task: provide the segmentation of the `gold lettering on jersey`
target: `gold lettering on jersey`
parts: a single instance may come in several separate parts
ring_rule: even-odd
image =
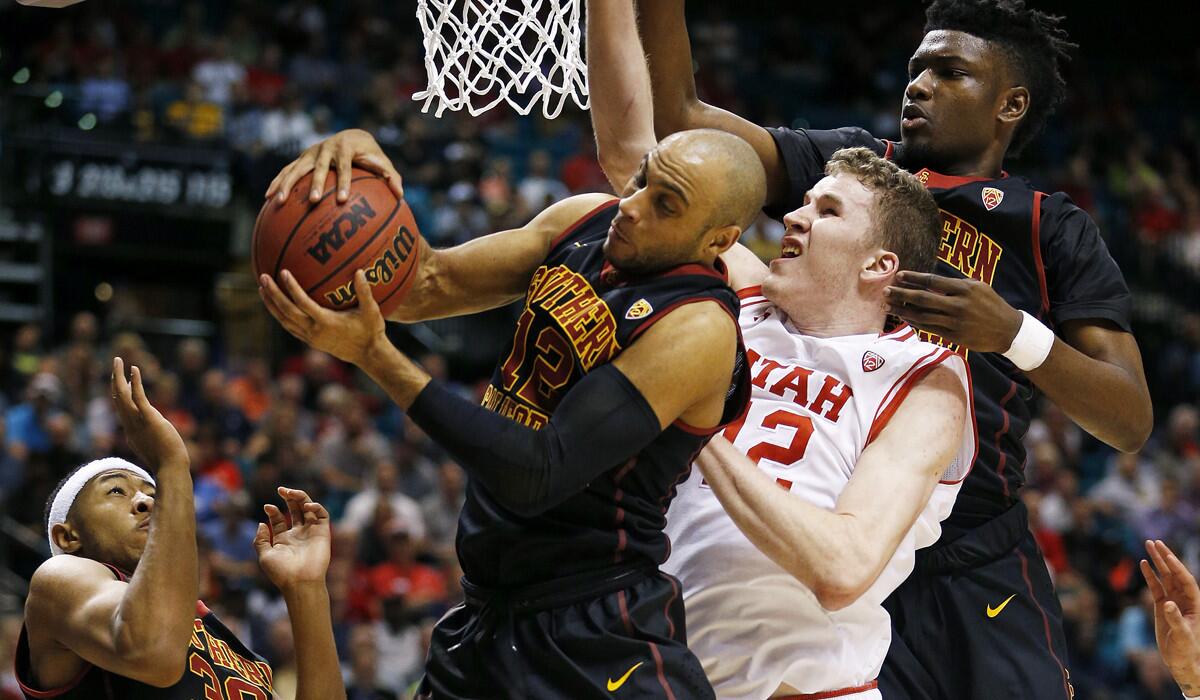
[[[509,419],[536,430],[542,428],[548,421],[548,415],[513,398],[506,395],[494,386],[490,385],[486,387],[482,402],[482,406]]]
[[[981,281],[991,286],[1003,249],[992,239],[964,220],[942,209],[943,226],[941,243],[938,252],[938,258],[971,279]]]
[[[201,617],[194,620],[190,647],[208,652],[208,657],[217,665],[235,673],[242,679],[268,691],[272,690],[273,678],[269,665],[264,662],[247,659],[231,648],[227,642],[212,635],[204,625]]]
[[[960,356],[965,360],[968,356],[970,350],[961,345],[944,338],[938,334],[918,329],[917,333],[920,340],[948,349],[952,352]]]
[[[835,377],[813,369],[794,365],[785,365],[763,356],[751,349],[747,349],[747,358],[751,365],[752,384],[782,398],[790,400],[797,405],[834,423],[840,420],[842,410],[853,395],[851,387]]]
[[[616,341],[617,324],[612,312],[583,276],[563,265],[552,268],[541,267],[535,274],[529,288],[527,306],[547,311],[573,346],[585,372],[610,360],[621,349]]]

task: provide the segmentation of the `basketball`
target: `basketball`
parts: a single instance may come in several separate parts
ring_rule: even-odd
[[[306,197],[311,188],[311,173],[297,182],[282,205],[272,199],[264,204],[257,218],[253,235],[252,264],[256,274],[267,274],[277,281],[281,270],[288,270],[311,297],[324,307],[339,310],[356,307],[353,279],[356,270],[364,269],[376,300],[385,316],[400,303],[415,279],[419,253],[419,231],[410,208],[390,190],[385,180],[367,171],[355,168],[352,172],[349,200],[339,204],[335,197],[336,177],[333,170],[328,173],[320,201],[313,203]]]

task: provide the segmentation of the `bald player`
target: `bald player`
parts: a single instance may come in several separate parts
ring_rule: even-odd
[[[456,541],[467,600],[436,624],[419,698],[611,698],[613,693],[642,698],[713,698],[713,692],[696,657],[688,651],[679,583],[659,570],[670,549],[662,528],[675,485],[688,476],[690,460],[712,435],[743,412],[749,391],[737,322],[738,304],[719,259],[756,215],[765,194],[765,176],[751,147],[741,139],[712,129],[674,134],[644,154],[621,199],[597,193],[572,197],[550,206],[527,225],[446,250],[432,250],[422,240],[417,281],[392,318],[407,322],[468,313],[526,299],[509,344],[504,348],[481,406],[471,404],[431,379],[387,341],[384,321],[361,271],[356,275],[357,310],[337,313],[317,306],[288,273],[259,279],[265,304],[289,332],[312,346],[358,365],[463,466],[470,477]],[[282,173],[271,191],[285,195],[300,176],[316,168],[313,181],[322,183],[332,159],[345,189],[351,161],[374,163],[399,192],[399,176],[365,132],[346,132],[308,151]]]

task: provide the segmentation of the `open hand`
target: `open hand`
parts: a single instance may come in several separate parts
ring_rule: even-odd
[[[289,333],[315,349],[331,354],[340,359],[361,366],[369,351],[378,343],[387,343],[384,318],[374,298],[364,272],[356,270],[353,284],[358,303],[357,308],[335,311],[322,307],[311,299],[289,271],[283,270],[280,274],[282,289],[268,274],[259,275],[259,293],[269,311]]]
[[[1145,542],[1148,555],[1153,562],[1153,566],[1146,560],[1140,561],[1140,566],[1154,600],[1155,632],[1159,650],[1164,661],[1182,690],[1188,696],[1200,695],[1200,589],[1195,578],[1162,540]]]
[[[929,273],[903,271],[898,274],[896,285],[885,289],[885,298],[889,306],[889,312],[921,330],[934,333],[951,342],[975,351],[1003,353],[1009,349],[1021,325],[1022,316],[988,285],[977,280],[952,278]]]
[[[272,504],[263,505],[270,524],[259,524],[254,540],[254,544],[261,568],[274,585],[283,591],[293,586],[309,583],[323,583],[329,566],[331,551],[330,516],[322,505],[312,500],[305,491],[280,486],[277,493],[285,500],[291,524],[280,509]]]
[[[180,465],[186,469],[190,464],[186,446],[178,432],[147,399],[138,366],[133,366],[130,372],[131,380],[126,380],[122,357],[114,357],[111,379],[111,393],[115,409],[131,448],[147,468],[153,472],[168,464]]]
[[[352,166],[357,166],[383,177],[398,198],[404,197],[401,178],[392,163],[369,133],[360,129],[348,129],[340,132],[308,148],[295,160],[284,167],[271,183],[264,198],[277,197],[278,203],[286,201],[291,189],[306,173],[313,172],[313,188],[309,194],[310,201],[315,202],[320,199],[329,168],[332,164],[337,174],[337,188],[336,201],[340,203],[348,201]]]

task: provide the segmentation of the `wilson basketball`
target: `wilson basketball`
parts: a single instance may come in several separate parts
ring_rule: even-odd
[[[390,190],[385,180],[367,171],[355,168],[352,172],[349,200],[340,204],[335,200],[336,176],[332,170],[328,173],[321,199],[312,204],[307,196],[311,188],[311,173],[297,182],[282,205],[273,199],[266,202],[258,215],[253,235],[252,264],[256,274],[267,274],[278,282],[280,271],[287,269],[311,297],[324,307],[339,310],[357,306],[352,280],[356,270],[364,269],[375,298],[385,316],[400,303],[416,277],[419,253],[419,232],[410,208]]]

